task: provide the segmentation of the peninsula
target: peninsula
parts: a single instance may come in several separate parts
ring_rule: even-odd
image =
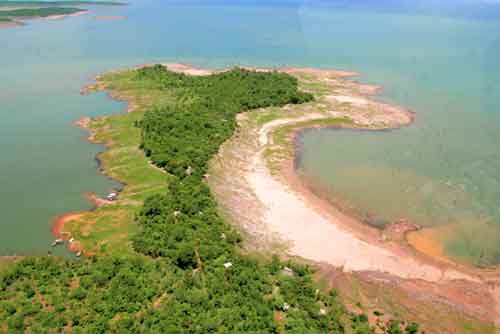
[[[411,124],[415,115],[404,108],[375,101],[369,97],[381,89],[345,79],[356,74],[338,71],[297,68],[270,69],[242,68],[214,71],[178,64],[163,64],[110,72],[99,77],[82,92],[108,91],[113,99],[128,101],[127,113],[94,119],[81,119],[76,125],[89,129],[91,142],[105,143],[108,149],[98,156],[104,173],[122,183],[123,187],[115,200],[109,201],[90,196],[96,210],[69,214],[55,219],[53,230],[55,237],[67,240],[71,250],[87,255],[81,262],[52,258],[27,258],[8,267],[0,277],[0,299],[6,305],[0,314],[1,330],[36,331],[63,328],[86,332],[142,332],[193,333],[220,332],[243,333],[417,333],[423,330],[428,333],[495,333],[494,321],[499,319],[498,284],[491,275],[445,264],[417,253],[405,242],[403,225],[384,233],[365,226],[326,203],[309,191],[294,169],[295,137],[304,128],[343,127],[376,131]],[[28,314],[19,314],[19,303],[33,306]]]

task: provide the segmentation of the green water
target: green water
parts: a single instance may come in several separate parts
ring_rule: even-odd
[[[417,122],[412,127],[387,133],[360,133],[327,130],[305,133],[302,139],[305,148],[300,167],[323,185],[330,187],[355,206],[380,221],[402,216],[411,218],[426,226],[463,220],[466,227],[448,242],[449,251],[474,258],[485,252],[490,262],[498,257],[500,237],[498,215],[500,171],[499,154],[500,54],[498,5],[471,10],[469,4],[459,8],[420,5],[416,11],[407,4],[370,5],[361,0],[346,3],[331,1],[339,6],[322,7],[312,1],[236,1],[168,1],[136,0],[124,8],[93,8],[108,11],[56,21],[31,21],[25,26],[0,30],[0,213],[0,254],[45,254],[50,248],[50,220],[56,215],[90,208],[83,195],[90,190],[102,195],[119,185],[98,173],[94,155],[104,148],[85,142],[85,132],[72,126],[72,122],[84,116],[97,116],[120,112],[124,106],[102,95],[80,96],[79,90],[94,75],[114,68],[161,61],[179,61],[207,67],[224,67],[240,64],[260,66],[306,66],[329,67],[360,71],[363,81],[382,84],[387,88],[382,98],[410,107],[417,112]],[[124,15],[127,19],[119,21],[93,20],[94,15]]]
[[[377,32],[393,27],[394,31],[372,42],[371,62],[381,65],[377,70],[373,67],[363,72],[386,88],[382,99],[402,104],[416,111],[417,121],[411,127],[398,130],[379,132],[336,130],[305,131],[299,140],[302,150],[298,168],[317,186],[331,193],[331,198],[361,215],[368,222],[380,226],[400,218],[409,219],[423,226],[456,225],[454,232],[443,241],[449,255],[481,265],[500,264],[500,89],[500,69],[497,62],[500,58],[499,22],[490,21],[419,17],[415,16],[383,18],[370,17]]]

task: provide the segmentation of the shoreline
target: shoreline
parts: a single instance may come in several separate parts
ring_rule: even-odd
[[[410,253],[424,261],[446,268],[453,268],[472,276],[476,275],[486,279],[491,278],[500,278],[500,265],[483,267],[460,261],[449,256],[445,252],[443,245],[438,238],[454,228],[452,224],[448,225],[429,227],[424,227],[411,223],[404,219],[394,221],[380,228],[364,221],[364,215],[363,211],[350,212],[340,204],[328,198],[328,190],[316,189],[296,167],[297,147],[295,148],[293,160],[288,161],[284,169],[288,177],[292,179],[287,185],[313,203],[320,203],[318,210],[329,211],[332,207],[350,220],[354,224],[344,224],[346,228],[355,231],[361,231],[360,238],[365,233],[377,236],[379,240],[385,239],[389,241],[394,240],[402,247],[407,249]],[[406,125],[398,127],[383,129],[370,129],[332,126],[310,127],[300,127],[293,130],[292,141],[296,144],[302,132],[316,128],[325,128],[334,130],[341,129],[346,129],[354,131],[377,131],[398,130]]]
[[[487,270],[462,266],[454,263],[446,263],[420,253],[409,245],[405,236],[417,227],[404,224],[391,224],[391,233],[396,233],[400,240],[385,239],[383,231],[362,223],[344,213],[323,198],[319,197],[309,189],[295,169],[295,139],[304,129],[319,128],[337,128],[341,127],[364,131],[389,130],[409,125],[415,120],[415,114],[408,110],[369,99],[382,88],[358,87],[354,89],[355,82],[349,81],[347,86],[357,92],[365,92],[365,94],[340,95],[341,100],[364,106],[374,104],[381,108],[382,114],[370,119],[361,114],[352,114],[350,118],[354,124],[329,125],[328,118],[346,116],[346,112],[331,110],[325,113],[310,112],[298,117],[280,117],[255,128],[252,135],[257,143],[253,146],[243,149],[228,147],[222,148],[222,157],[217,157],[218,173],[224,174],[224,169],[229,169],[225,175],[219,176],[222,180],[213,180],[219,200],[225,202],[223,206],[230,216],[245,220],[241,225],[248,230],[248,226],[261,235],[275,235],[284,242],[290,254],[313,262],[331,265],[345,272],[360,273],[377,273],[390,282],[409,282],[422,286],[437,299],[444,299],[474,315],[478,309],[489,314],[486,318],[496,320],[500,314],[500,281],[497,270]],[[239,183],[237,187],[247,187],[246,193],[241,196],[249,199],[244,203],[238,203],[226,198],[228,190],[223,184],[236,174],[245,178],[245,184]],[[276,150],[276,146],[288,146],[284,155],[274,167],[268,152]],[[478,293],[478,300],[485,300],[480,306],[469,300],[468,294]],[[240,159],[237,170],[223,165],[234,159]],[[288,136],[285,143],[275,143],[277,137]],[[433,290],[437,287],[443,288],[444,296]],[[289,133],[284,135],[279,130],[288,127]],[[246,215],[240,212],[250,207],[252,211]],[[257,211],[261,217],[248,217]],[[240,128],[246,127],[240,123]],[[227,153],[230,149],[236,151]],[[242,136],[242,132],[235,135]]]
[[[294,169],[294,150],[279,162],[285,176],[279,178],[271,173],[268,160],[264,155],[266,149],[275,144],[272,137],[277,130],[286,126],[294,126],[288,140],[293,140],[302,129],[318,127],[328,127],[329,120],[342,118],[346,113],[345,109],[313,112],[305,106],[301,116],[292,118],[280,117],[262,124],[253,135],[253,147],[243,153],[244,166],[231,175],[234,180],[236,175],[242,176],[242,180],[227,182],[242,182],[243,190],[234,187],[230,190],[249,198],[227,205],[230,210],[236,210],[239,218],[243,218],[242,224],[247,234],[264,236],[264,241],[275,237],[273,245],[286,243],[290,254],[318,263],[327,263],[347,272],[376,273],[393,282],[400,280],[417,284],[430,283],[433,290],[436,286],[449,288],[458,284],[471,284],[490,306],[498,303],[493,310],[488,311],[488,319],[500,314],[500,285],[498,281],[485,282],[477,273],[442,264],[398,243],[381,242],[379,232],[343,214],[329,203],[314,195],[304,184]],[[340,79],[345,86],[335,95],[323,96],[318,104],[327,103],[342,109],[346,103],[357,108],[368,108],[369,113],[360,112],[349,115],[353,122],[345,127],[376,130],[387,129],[409,125],[415,120],[415,114],[406,109],[369,99],[380,91],[382,87],[361,84],[343,79],[359,74],[350,72],[292,68],[279,69],[295,76],[308,71],[334,77],[329,85],[337,85]],[[221,71],[206,70],[179,63],[166,63],[170,70],[193,75],[207,75]],[[63,215],[54,223],[58,232],[63,233],[65,223],[81,214],[77,212]],[[109,98],[127,102],[126,112],[132,112],[136,106],[128,97],[108,91]],[[99,89],[99,76],[95,77],[96,82],[87,86],[82,90],[83,94]],[[89,142],[96,143],[92,129],[88,129],[89,119],[84,117],[79,123],[90,131]],[[458,296],[448,296],[455,304],[460,305],[460,299],[467,297],[455,291]],[[215,158],[217,160],[224,159],[225,143]],[[249,203],[251,210],[241,210],[241,202]],[[242,113],[238,123],[248,117]],[[207,176],[212,189],[212,175]],[[474,305],[466,311],[475,313]],[[218,190],[214,190],[219,203]],[[100,171],[106,175],[105,167]],[[133,67],[140,68],[148,65]]]
[[[35,20],[60,20],[64,19],[68,17],[74,17],[83,15],[91,13],[93,11],[85,9],[83,9],[75,13],[58,15],[41,16],[19,17],[15,17],[10,20],[12,21],[4,22],[0,22],[0,28],[2,28],[24,26],[28,25],[28,21]]]
[[[56,20],[60,20],[64,19],[68,17],[75,17],[80,16],[91,13],[92,11],[87,9],[83,9],[79,11],[74,13],[69,14],[55,15],[51,15],[44,17],[33,17],[33,19],[41,19]]]
[[[51,228],[51,234],[57,239],[62,239],[66,241],[70,240],[71,236],[71,233],[64,230],[65,224],[72,221],[80,218],[86,214],[90,212],[95,212],[99,208],[105,205],[111,203],[99,197],[92,193],[88,193],[85,197],[86,197],[87,201],[92,204],[92,209],[85,211],[81,211],[71,212],[57,216],[52,219]],[[91,256],[95,255],[95,254],[86,250],[80,242],[76,240],[66,245],[68,251],[74,254],[81,252],[84,256]]]
[[[442,273],[437,281],[449,279],[466,279],[474,282],[489,281],[500,285],[500,270],[498,266],[484,268],[456,261],[445,254],[439,244],[432,243],[435,239],[427,246],[432,249],[427,252],[420,251],[425,247],[420,248],[414,247],[417,242],[427,236],[432,237],[436,234],[443,233],[449,226],[442,226],[438,231],[434,232],[434,228],[425,228],[412,224],[408,224],[403,220],[393,222],[381,229],[361,221],[355,216],[345,212],[335,204],[315,192],[308,184],[296,168],[294,160],[290,160],[283,169],[288,180],[283,184],[296,194],[314,210],[332,220],[338,219],[337,223],[342,229],[355,234],[357,238],[393,251],[400,256],[412,257],[423,265],[429,265],[440,269]],[[310,127],[298,128],[294,131],[294,137],[304,130],[311,129]],[[343,128],[326,126],[325,128],[338,129]]]
[[[44,16],[35,16],[21,17],[23,16],[9,18],[12,21],[0,22],[0,29],[4,28],[22,26],[28,25],[27,21],[44,19],[49,20],[61,20],[70,17],[74,17],[81,16],[87,14],[105,12],[101,10],[94,10],[77,7],[78,11],[73,13],[67,14],[59,14]],[[126,19],[126,17],[121,15],[99,15],[92,18],[98,20],[106,20],[113,21]],[[97,7],[111,7],[125,6],[129,5],[125,3],[107,4],[92,3],[87,5],[83,4],[80,6]]]

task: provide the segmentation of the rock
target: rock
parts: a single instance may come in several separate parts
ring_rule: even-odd
[[[388,225],[384,228],[382,236],[382,241],[392,240],[396,241],[400,241],[404,240],[407,233],[420,230],[420,226],[413,223],[406,219],[399,219]]]
[[[293,277],[295,275],[294,271],[290,268],[288,267],[284,267],[281,271],[282,274],[286,276]]]

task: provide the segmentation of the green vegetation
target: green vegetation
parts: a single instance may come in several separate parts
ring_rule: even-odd
[[[220,145],[231,136],[236,126],[235,115],[239,112],[265,107],[284,105],[290,103],[298,104],[312,100],[312,95],[297,91],[297,79],[282,73],[258,73],[237,69],[207,77],[195,77],[166,72],[162,66],[149,69],[139,70],[138,76],[147,80],[152,80],[170,90],[176,90],[181,103],[165,106],[147,113],[143,121],[143,148],[153,162],[179,178],[184,178],[190,168],[194,177],[202,177],[206,171],[208,161],[217,151]]]
[[[77,8],[63,7],[49,7],[47,8],[42,8],[32,9],[28,8],[24,9],[0,10],[0,18],[3,18],[5,20],[9,19],[22,18],[42,17],[46,17],[56,15],[67,15],[77,13],[83,10]]]
[[[102,255],[78,261],[49,257],[28,258],[14,264],[0,274],[0,333],[279,333],[373,333],[366,316],[350,314],[343,308],[334,291],[320,292],[313,281],[311,268],[289,261],[284,263],[276,257],[247,253],[242,247],[242,240],[238,233],[219,216],[214,198],[204,180],[208,160],[217,152],[219,145],[231,136],[235,130],[237,113],[251,109],[312,101],[312,95],[299,92],[296,78],[280,73],[261,73],[237,69],[205,77],[192,77],[171,72],[160,66],[147,68],[111,74],[102,78],[98,88],[111,90],[116,96],[134,101],[135,112],[91,122],[97,139],[111,143],[110,156],[100,156],[110,175],[130,181],[118,203],[101,208],[110,212],[126,211],[125,222],[138,207],[135,217],[137,232],[132,237],[133,249],[125,247],[123,253],[104,251]],[[153,184],[154,191],[132,191],[139,184]],[[154,164],[168,173],[148,165],[145,157],[138,149],[139,145]],[[148,176],[153,169],[159,173],[154,176]]]
[[[10,1],[0,0],[0,7],[15,7],[19,8],[34,7],[40,8],[47,7],[73,6],[104,5],[108,6],[113,5],[123,5],[124,3],[117,2],[113,1]]]
[[[40,18],[59,15],[68,15],[77,13],[83,11],[79,6],[92,5],[104,5],[108,6],[117,5],[123,5],[123,3],[113,2],[83,1],[53,1],[49,2],[39,1],[0,1],[0,22],[10,22],[16,19],[35,18]]]
[[[91,120],[88,126],[92,129],[94,141],[108,144],[109,148],[98,156],[102,167],[108,175],[124,184],[119,200],[110,205],[103,206],[93,211],[82,214],[65,224],[65,231],[69,232],[88,252],[95,254],[116,254],[133,253],[131,246],[130,236],[137,232],[138,226],[134,222],[136,214],[147,197],[157,194],[164,193],[166,183],[169,177],[165,172],[152,166],[139,147],[141,138],[141,130],[135,125],[143,118],[144,110],[138,108],[134,112]],[[146,101],[157,101],[154,96],[160,96],[159,92],[152,90],[140,95]],[[163,104],[169,101],[164,92],[161,100]]]

